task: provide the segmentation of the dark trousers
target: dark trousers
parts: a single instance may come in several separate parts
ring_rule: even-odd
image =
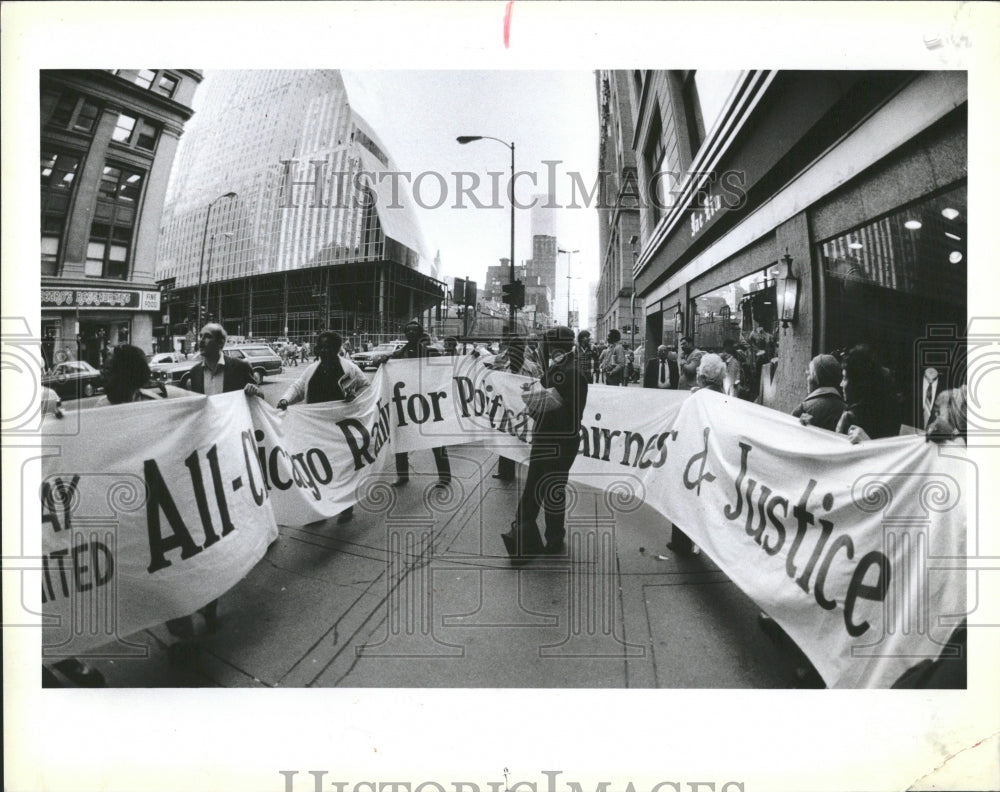
[[[439,478],[443,482],[448,483],[451,479],[450,463],[446,447],[436,447],[431,449],[433,453]],[[408,456],[407,452],[395,453],[395,458],[396,470],[398,478],[402,480],[408,480],[409,476]]]
[[[565,519],[566,497],[565,490],[570,470],[576,455],[578,440],[574,438],[572,444],[537,443],[532,445],[527,475],[518,505],[516,528],[520,536],[524,551],[528,552],[541,546],[541,538],[536,518],[543,508],[545,513],[545,541],[549,545],[562,543],[565,537]]]
[[[516,475],[516,467],[515,463],[512,459],[501,456],[499,458],[496,477],[505,480],[513,480]]]
[[[673,551],[680,555],[690,555],[693,551],[693,543],[689,536],[675,525],[672,525],[671,530],[670,546]]]

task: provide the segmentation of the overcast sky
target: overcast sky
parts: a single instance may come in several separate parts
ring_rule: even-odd
[[[459,146],[455,139],[458,135],[490,135],[515,144],[517,170],[537,174],[537,189],[528,175],[518,177],[517,201],[528,204],[535,193],[546,193],[551,167],[557,175],[553,186],[557,204],[565,206],[572,202],[570,172],[578,172],[588,192],[596,180],[597,148],[597,104],[593,71],[506,71],[377,71],[343,73],[353,107],[372,125],[400,169],[415,173],[432,171],[443,174],[449,186],[449,200],[441,208],[416,208],[431,255],[441,250],[443,276],[467,276],[483,284],[486,267],[509,255],[509,212],[505,195],[510,164],[510,152],[499,143],[486,140]],[[560,246],[574,251],[571,275],[583,277],[572,282],[572,295],[587,323],[586,283],[598,280],[597,213],[593,208],[565,208],[557,211],[557,233]],[[493,202],[489,171],[501,171],[499,208],[476,209],[465,199],[465,209],[451,208],[456,202],[455,177],[457,171],[477,172],[483,185],[473,193],[488,205]],[[531,256],[529,209],[516,211],[516,256],[518,263]],[[435,204],[440,198],[438,179],[425,176],[418,189],[424,204]],[[564,306],[566,290],[564,255],[556,288]],[[544,160],[559,161],[557,166],[545,166]],[[577,204],[585,203],[578,193]]]

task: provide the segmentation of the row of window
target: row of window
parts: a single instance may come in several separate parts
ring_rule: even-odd
[[[47,128],[65,130],[93,134],[103,107],[92,98],[84,96],[72,90],[68,89],[58,93],[50,91],[43,93],[43,108],[52,105],[52,109],[45,124]],[[150,153],[154,152],[162,128],[160,124],[137,115],[121,112],[111,136],[114,142],[135,149]]]
[[[137,170],[114,163],[104,163],[92,220],[83,274],[89,277],[127,279],[129,256],[145,174]],[[43,148],[40,155],[41,176],[41,274],[51,276],[58,274],[58,262],[69,209],[71,192],[81,160],[80,155]]]
[[[649,114],[650,120],[643,153],[650,217],[654,226],[663,214],[661,208],[672,205],[672,192],[678,183],[671,172],[685,170],[691,163],[665,162],[670,142],[680,133],[686,136],[692,161],[719,119],[740,76],[741,71],[721,71],[692,70],[672,73],[678,81],[683,102],[683,108],[674,108],[674,115],[677,125],[664,124],[662,109],[655,99],[651,100]],[[643,74],[637,70],[633,74],[633,113],[638,119],[644,82]]]
[[[132,74],[133,70],[109,69],[111,73],[129,80],[140,87],[168,98],[172,98],[180,81],[177,77],[164,70],[148,69],[139,69]]]

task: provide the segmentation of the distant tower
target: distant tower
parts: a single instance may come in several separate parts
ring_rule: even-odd
[[[533,196],[532,207],[530,211],[530,229],[531,237],[542,236],[557,237],[557,214],[555,195],[537,194]]]

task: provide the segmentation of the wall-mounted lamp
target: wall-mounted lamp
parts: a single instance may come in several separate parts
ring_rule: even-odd
[[[791,274],[791,265],[793,260],[786,247],[786,253],[781,260],[786,266],[786,272],[784,277],[778,279],[777,284],[776,296],[778,305],[778,316],[783,328],[787,328],[789,324],[794,322],[796,317],[797,300],[799,281]]]
[[[683,313],[678,303],[675,313],[674,318],[674,328],[676,333],[681,333],[683,326]]]

